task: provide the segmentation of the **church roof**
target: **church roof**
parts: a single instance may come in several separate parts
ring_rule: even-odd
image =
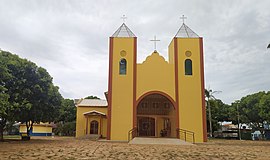
[[[116,31],[112,36],[113,37],[136,37],[134,33],[127,27],[125,23],[123,23]]]
[[[184,23],[182,25],[175,36],[175,37],[184,38],[198,38],[199,36],[193,31]]]
[[[106,100],[94,99],[83,99],[76,105],[79,106],[101,106],[105,107],[108,106],[108,105]]]

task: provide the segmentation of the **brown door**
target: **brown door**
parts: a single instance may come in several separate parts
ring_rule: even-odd
[[[92,120],[94,121],[91,121],[90,126],[90,134],[98,134],[98,122],[96,120]]]
[[[155,119],[150,117],[139,117],[138,120],[139,118],[138,128],[139,136],[155,136]]]

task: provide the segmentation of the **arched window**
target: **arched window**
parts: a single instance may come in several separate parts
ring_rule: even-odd
[[[190,59],[186,59],[185,62],[185,75],[192,75],[192,60]]]
[[[92,120],[94,121],[91,121],[90,126],[90,134],[98,134],[98,122],[96,120]]]
[[[122,75],[126,75],[127,62],[126,59],[124,59],[124,58],[120,60],[119,65],[119,74]]]

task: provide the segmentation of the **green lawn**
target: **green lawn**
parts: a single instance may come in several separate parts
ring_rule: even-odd
[[[21,139],[21,136],[19,135],[4,135],[4,139]]]

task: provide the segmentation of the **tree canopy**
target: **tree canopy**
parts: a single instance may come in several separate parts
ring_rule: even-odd
[[[89,96],[88,96],[83,99],[101,99],[99,97],[95,96],[91,96],[93,95]]]
[[[253,128],[256,129],[263,128],[263,124],[266,123],[270,124],[270,91],[266,92],[262,91],[263,92],[259,92],[242,97],[239,101],[233,102],[233,103],[229,105],[222,102],[221,100],[217,99],[210,99],[209,102],[212,112],[212,116],[213,130],[217,130],[219,126],[218,127],[218,122],[228,121],[232,121],[233,124],[238,124],[237,118],[239,113],[239,117],[240,123],[244,123],[249,125]],[[207,108],[207,117],[209,116],[208,111],[209,108]],[[208,127],[209,125],[209,119],[208,122]]]
[[[55,120],[55,118],[58,114],[59,109],[61,105],[62,97],[58,90],[58,87],[53,85],[52,78],[47,71],[43,68],[38,66],[34,63],[10,53],[9,52],[1,51],[0,54],[0,70],[1,74],[0,89],[0,103],[1,107],[0,114],[0,118],[2,123],[14,120],[26,123],[27,127],[27,132],[29,135],[29,132],[32,127],[33,123],[46,122],[50,122]]]
[[[63,98],[61,107],[59,111],[59,115],[57,121],[60,122],[60,121],[63,122],[71,122],[76,120],[76,108],[73,100],[69,99],[64,99]]]
[[[7,121],[12,119],[14,117],[12,112],[14,108],[13,107],[15,103],[9,101],[10,97],[9,93],[8,95],[9,89],[7,86],[7,83],[11,81],[12,81],[12,76],[9,71],[8,66],[7,60],[5,56],[5,52],[4,52],[0,50],[0,141],[4,140],[3,139],[3,132],[6,125]]]
[[[248,95],[242,98],[241,99],[239,103],[239,113],[241,116],[241,122],[249,124],[254,127],[257,128],[263,127],[262,126],[264,122],[269,123],[269,116],[270,114],[269,113],[270,107],[268,102],[270,102],[270,95],[269,97],[270,92],[267,92],[267,93],[263,91],[264,92],[253,93],[255,94]]]

